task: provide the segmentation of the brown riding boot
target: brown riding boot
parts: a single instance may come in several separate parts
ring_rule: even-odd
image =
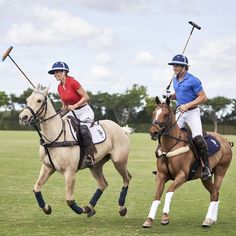
[[[94,157],[94,149],[93,144],[89,144],[91,145],[85,147],[85,156],[84,163],[85,167],[91,168],[95,166]]]

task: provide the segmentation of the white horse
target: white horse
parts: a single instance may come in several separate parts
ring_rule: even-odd
[[[51,214],[52,209],[44,200],[41,191],[43,185],[55,171],[61,172],[65,179],[65,186],[66,190],[65,199],[67,204],[72,210],[78,214],[85,213],[90,217],[96,213],[94,208],[97,202],[108,185],[103,173],[103,166],[107,161],[111,159],[116,169],[123,178],[123,186],[120,193],[119,200],[119,212],[121,216],[126,215],[127,209],[125,206],[125,201],[131,176],[127,169],[127,164],[129,152],[129,140],[126,132],[117,124],[110,120],[104,120],[98,121],[106,133],[106,138],[104,142],[95,145],[97,151],[95,154],[95,167],[89,169],[96,180],[98,186],[96,191],[89,202],[87,206],[83,207],[78,206],[74,199],[74,192],[76,172],[85,168],[81,161],[81,151],[80,147],[72,135],[67,117],[61,118],[60,114],[56,112],[52,104],[47,95],[49,88],[41,90],[38,86],[27,99],[27,105],[19,116],[20,122],[25,125],[31,125],[38,131],[40,138],[40,147],[39,152],[42,163],[41,170],[38,179],[33,188],[37,202],[45,214]],[[40,130],[35,126],[40,123]]]

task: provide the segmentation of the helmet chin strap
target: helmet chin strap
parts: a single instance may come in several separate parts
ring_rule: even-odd
[[[183,74],[185,73],[183,72],[187,73],[186,72],[184,65],[181,71],[182,72],[180,72],[177,74],[175,75],[179,77]]]

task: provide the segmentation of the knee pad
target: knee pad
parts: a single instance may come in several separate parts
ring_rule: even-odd
[[[203,137],[204,136],[198,135],[193,138],[193,142],[198,148],[203,149],[207,149],[207,145]]]
[[[92,144],[93,143],[92,141],[92,137],[90,132],[87,126],[85,125],[81,125],[80,128],[80,135],[82,139],[83,144],[84,146],[88,146]]]

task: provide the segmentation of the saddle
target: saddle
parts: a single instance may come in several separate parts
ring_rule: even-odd
[[[189,144],[190,142],[190,147],[192,150],[194,154],[196,160],[195,161],[191,167],[189,174],[188,180],[191,180],[200,166],[201,164],[200,155],[198,150],[195,146],[193,142],[192,133],[190,129],[186,127],[182,128],[182,130],[186,133]],[[219,142],[216,138],[204,131],[203,132],[203,136],[206,142],[207,146],[207,151],[208,157],[212,156],[214,154],[219,151],[220,147],[220,143]]]

